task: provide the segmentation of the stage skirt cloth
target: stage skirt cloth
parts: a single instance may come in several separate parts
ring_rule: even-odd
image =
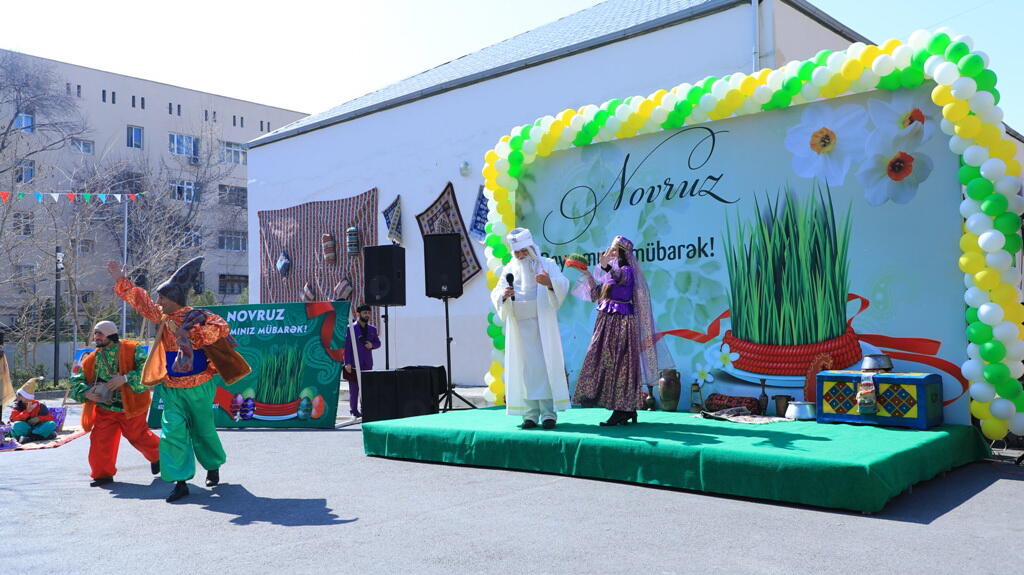
[[[638,320],[635,314],[625,315],[599,312],[588,351],[579,375],[573,399],[574,403],[589,407],[599,406],[607,409],[629,411],[642,409],[640,361],[638,345]]]

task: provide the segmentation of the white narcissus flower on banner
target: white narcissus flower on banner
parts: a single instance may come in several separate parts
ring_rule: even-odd
[[[739,353],[731,352],[729,344],[723,344],[719,349],[711,348],[709,349],[707,358],[714,368],[723,369],[727,368],[740,358]]]
[[[867,115],[862,106],[850,104],[841,105],[834,109],[826,105],[819,104],[808,106],[803,113],[800,123],[786,131],[785,146],[792,154],[792,168],[799,177],[821,179],[833,187],[842,185],[853,163],[862,159],[867,133],[865,127]]]
[[[912,142],[922,144],[928,141],[938,128],[941,119],[941,112],[932,102],[928,94],[918,91],[900,91],[892,94],[891,102],[887,102],[880,98],[873,98],[868,101],[868,111],[875,129],[906,138]]]
[[[709,369],[707,365],[697,365],[694,375],[694,382],[699,384],[710,383],[714,381],[714,378]]]
[[[889,201],[899,204],[909,203],[915,196],[918,188],[929,176],[933,168],[933,161],[920,151],[915,143],[918,135],[911,133],[899,136],[890,131],[878,130],[868,140],[868,156],[855,175],[865,190],[865,198],[870,205],[879,206]]]

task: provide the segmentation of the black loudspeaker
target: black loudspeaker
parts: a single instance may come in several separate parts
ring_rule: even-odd
[[[362,421],[367,422],[408,417],[420,415],[433,414],[438,412],[437,398],[430,370],[415,370],[383,371],[362,371]]]
[[[405,269],[405,251],[403,247],[397,245],[365,246],[363,253],[364,261],[364,291],[366,304],[378,306],[404,306],[406,302]]]
[[[461,238],[460,234],[430,234],[423,236],[424,246],[424,268],[425,288],[426,296],[434,298],[459,298],[463,293],[462,270],[462,257]]]

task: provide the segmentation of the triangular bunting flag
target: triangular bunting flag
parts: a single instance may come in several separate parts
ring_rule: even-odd
[[[71,193],[66,193],[65,196],[70,200],[68,201],[74,202],[75,200],[75,194]]]
[[[82,196],[87,204],[91,202],[91,194],[83,194]]]
[[[134,202],[137,198],[137,194],[128,194],[129,200]]]
[[[0,192],[0,200],[2,200],[2,203],[6,203],[8,200],[10,196],[10,192]]]
[[[43,201],[43,195],[40,193],[35,193],[35,198],[36,198],[38,203],[42,203]]]
[[[118,203],[122,201],[122,195],[120,194],[114,194],[114,197]]]
[[[55,193],[50,193],[51,198],[56,202],[59,202],[59,194]]]
[[[25,194],[23,193],[19,193],[18,196],[19,200],[20,199],[24,198]]]
[[[101,203],[106,203],[106,194],[97,194],[97,196]]]

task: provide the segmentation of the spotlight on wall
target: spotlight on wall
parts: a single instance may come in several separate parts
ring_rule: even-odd
[[[459,165],[459,170],[460,174],[464,177],[469,176],[471,167],[468,161],[464,161]]]

